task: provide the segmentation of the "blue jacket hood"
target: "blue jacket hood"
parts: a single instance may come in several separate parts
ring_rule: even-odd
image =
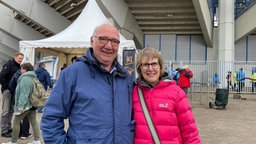
[[[38,67],[35,71],[36,74],[38,79],[43,85],[45,89],[46,90],[47,90],[47,86],[52,87],[51,81],[51,77],[49,73],[46,69],[42,67]]]

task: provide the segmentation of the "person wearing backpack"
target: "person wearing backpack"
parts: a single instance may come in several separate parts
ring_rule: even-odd
[[[30,97],[33,92],[34,88],[34,82],[32,78],[32,77],[36,78],[36,74],[35,74],[33,66],[29,63],[23,63],[25,64],[21,64],[21,71],[22,75],[19,77],[15,93],[15,101],[14,110],[13,129],[13,133],[12,135],[11,142],[1,144],[17,144],[17,142],[19,138],[20,127],[20,123],[25,116],[27,116],[32,127],[34,136],[34,140],[33,142],[28,144],[41,144],[40,140],[39,125],[36,119],[36,110],[37,109],[32,106],[30,101]]]
[[[25,116],[20,125],[20,132],[19,136],[21,139],[25,139],[29,137],[31,134],[29,132],[30,126],[29,121],[27,117],[28,116]],[[18,80],[22,73],[21,74],[21,69],[19,69],[13,76],[9,84],[9,86],[10,92],[11,92],[14,97],[15,95],[15,88],[16,90]],[[15,105],[15,102],[13,98],[13,105]]]
[[[45,68],[45,64],[44,63],[40,63],[39,66],[35,71],[36,74],[39,81],[41,82],[47,92],[47,87],[52,88],[51,79],[51,77],[49,73]],[[43,112],[43,108],[38,108],[38,112],[41,113]]]

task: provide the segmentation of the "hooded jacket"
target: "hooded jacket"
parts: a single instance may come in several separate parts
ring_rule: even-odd
[[[133,87],[133,116],[136,124],[135,127],[135,135],[134,144],[154,144],[153,140],[144,115],[140,102],[137,89],[137,85],[141,89],[144,96],[145,101],[152,120],[158,134],[160,140],[162,144],[202,144],[198,135],[198,131],[190,105],[188,100],[184,92],[181,88],[176,85],[175,81],[171,80],[167,77],[165,77],[156,85],[153,87],[148,84],[143,80],[138,82],[138,84]]]
[[[43,85],[45,89],[46,90],[47,90],[47,86],[49,86],[51,88],[52,87],[51,82],[51,78],[49,73],[46,69],[42,67],[38,67],[35,71],[36,74],[38,79]]]
[[[18,80],[15,94],[15,98],[14,113],[15,115],[19,115],[20,114],[19,110],[28,110],[33,107],[32,106],[30,102],[29,97],[32,93],[34,88],[34,82],[32,78],[30,77],[36,77],[36,75],[34,71],[27,71],[27,72],[21,75]]]
[[[134,124],[132,120],[132,101],[131,97],[133,82],[132,78],[125,69],[119,65],[115,59],[111,72],[107,72],[94,57],[92,47],[87,52],[86,56],[82,57],[68,67],[61,71],[60,75],[48,100],[45,107],[41,122],[41,127],[45,143],[50,144],[83,144],[87,143],[100,144],[129,144],[133,143],[133,138]],[[63,120],[68,118],[69,122],[69,126],[67,132],[64,131],[64,122]]]

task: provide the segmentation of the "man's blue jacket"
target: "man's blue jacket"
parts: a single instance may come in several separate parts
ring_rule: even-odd
[[[107,72],[92,55],[93,50],[90,48],[85,56],[78,59],[75,63],[61,71],[60,75],[46,104],[41,122],[41,128],[45,144],[85,144],[89,143],[98,144],[133,144],[134,124],[132,120],[132,102],[131,97],[133,82],[132,78],[125,69],[118,64],[115,59],[111,72]],[[64,119],[68,119],[69,127],[68,125],[67,133],[64,129]]]

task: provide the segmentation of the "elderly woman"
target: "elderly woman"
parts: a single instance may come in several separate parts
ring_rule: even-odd
[[[159,52],[153,48],[143,48],[137,56],[136,68],[138,75],[137,83],[133,88],[133,113],[134,119],[136,123],[135,128],[135,135],[134,144],[153,144],[154,142],[142,109],[141,104],[138,93],[138,88],[142,90],[143,96],[151,118],[152,120],[158,136],[162,144],[202,144],[198,134],[198,131],[193,114],[186,95],[182,89],[176,85],[175,81],[171,80],[167,73],[164,73],[164,64],[163,59]]]

